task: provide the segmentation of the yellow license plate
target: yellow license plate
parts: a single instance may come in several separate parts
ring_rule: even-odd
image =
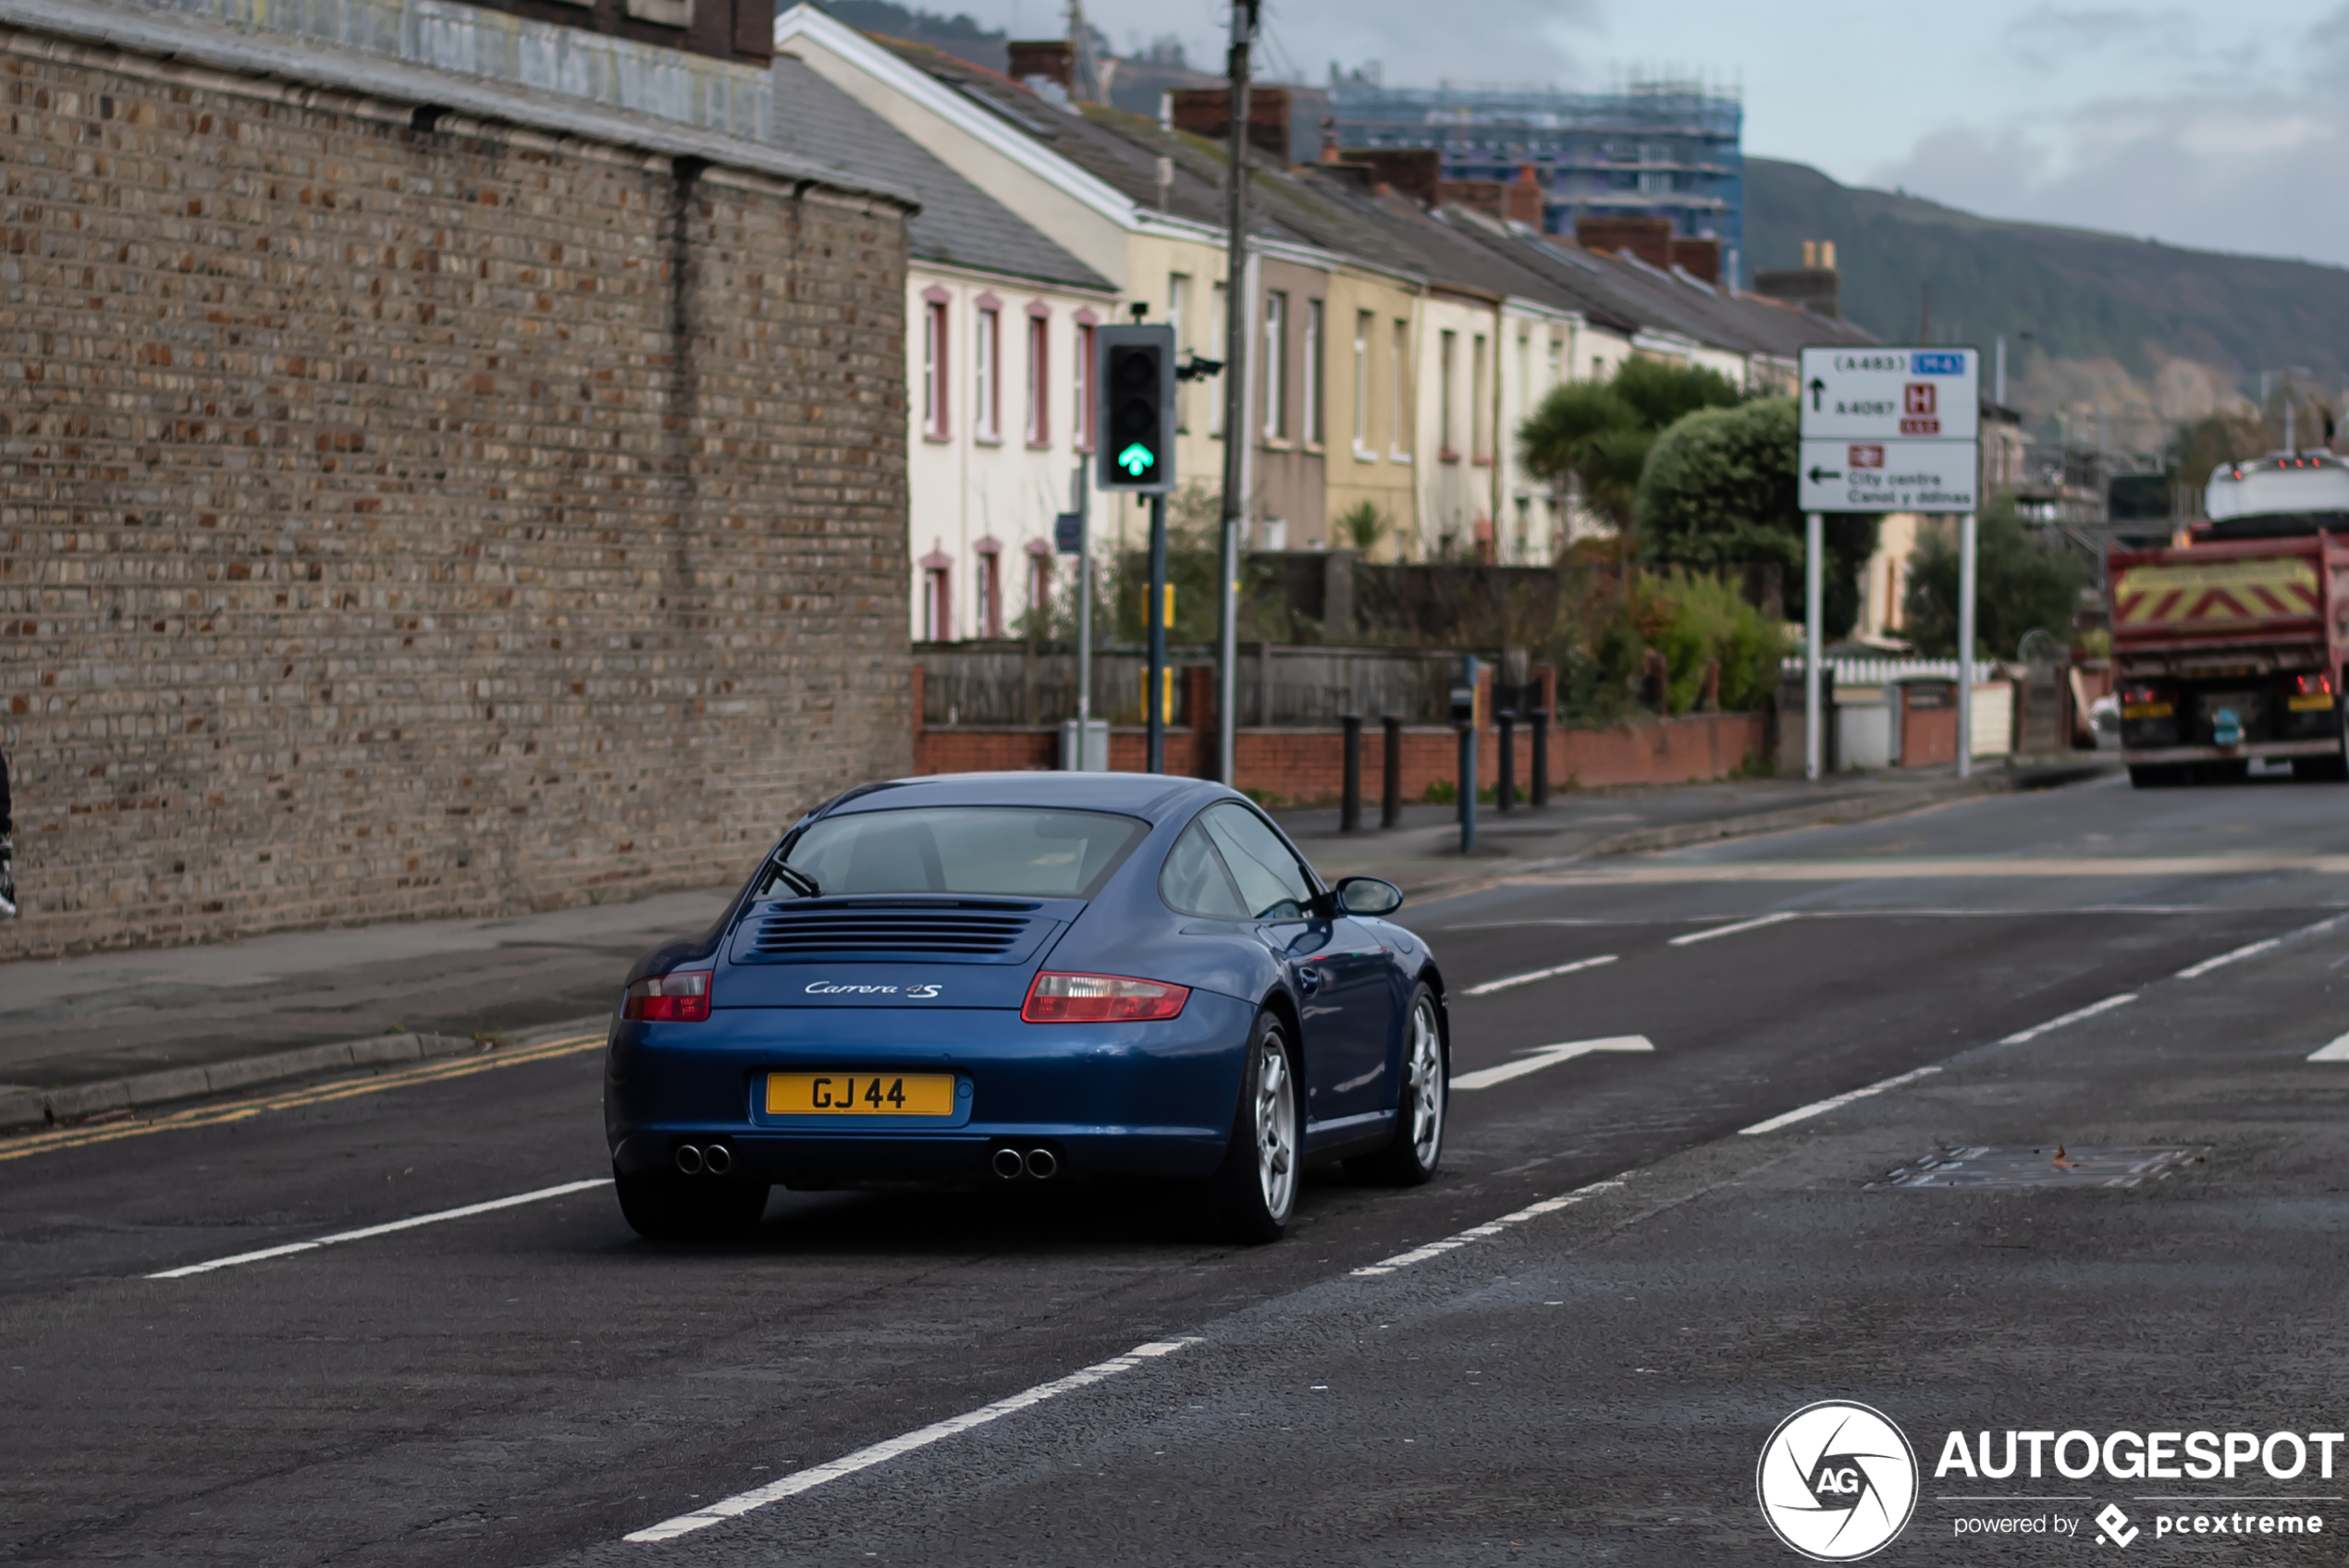
[[[767,1078],[765,1109],[769,1115],[867,1115],[950,1117],[955,1113],[956,1080],[954,1074],[842,1073],[772,1073]]]
[[[2155,719],[2171,717],[2174,711],[2172,704],[2166,703],[2147,703],[2123,705],[2122,717],[2132,720]]]
[[[2289,700],[2289,710],[2294,712],[2330,710],[2333,705],[2333,699],[2329,695],[2321,693],[2293,695]]]

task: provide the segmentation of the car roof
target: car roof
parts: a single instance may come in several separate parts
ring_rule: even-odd
[[[1139,816],[1154,823],[1192,811],[1214,798],[1239,798],[1235,790],[1211,780],[1140,773],[1021,771],[1017,772],[946,774],[900,778],[864,787],[836,800],[821,815],[828,815],[924,806],[1022,806],[1106,811]]]

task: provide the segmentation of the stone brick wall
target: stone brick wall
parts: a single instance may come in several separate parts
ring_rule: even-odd
[[[880,197],[0,29],[0,735],[12,766],[24,919],[0,926],[0,959],[322,924],[545,908],[733,877],[794,814],[844,786],[910,767],[903,318],[905,209]]]

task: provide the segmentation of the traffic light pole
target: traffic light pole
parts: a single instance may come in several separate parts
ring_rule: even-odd
[[[1247,153],[1249,115],[1249,48],[1258,25],[1259,0],[1234,0],[1229,68],[1226,193],[1227,260],[1223,493],[1218,579],[1217,778],[1236,789],[1236,726],[1237,584],[1240,535],[1246,513],[1246,356],[1249,314],[1246,237]]]
[[[1086,766],[1090,754],[1092,619],[1092,567],[1089,520],[1089,488],[1087,464],[1080,459],[1073,482],[1074,504],[1079,517],[1076,648],[1077,688],[1076,709],[1078,723],[1077,758],[1079,768]]]
[[[1150,572],[1146,615],[1148,653],[1145,689],[1147,736],[1147,771],[1153,774],[1164,773],[1164,702],[1167,655],[1167,628],[1165,624],[1167,566],[1166,503],[1163,493],[1150,495]]]

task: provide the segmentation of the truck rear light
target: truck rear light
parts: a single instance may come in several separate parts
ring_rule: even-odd
[[[1187,986],[1129,977],[1045,972],[1036,975],[1020,1013],[1024,1022],[1032,1023],[1140,1022],[1171,1019],[1181,1013],[1188,995]]]
[[[2331,696],[2333,692],[2333,682],[2329,673],[2321,672],[2302,673],[2294,677],[2293,682],[2293,692],[2297,695],[2318,695]]]
[[[641,979],[630,985],[624,995],[623,1018],[651,1022],[704,1022],[710,1016],[711,971],[688,971]]]
[[[2175,711],[2170,689],[2165,685],[2148,682],[2124,684],[2120,692],[2122,718],[2132,720],[2159,719],[2173,717]]]

